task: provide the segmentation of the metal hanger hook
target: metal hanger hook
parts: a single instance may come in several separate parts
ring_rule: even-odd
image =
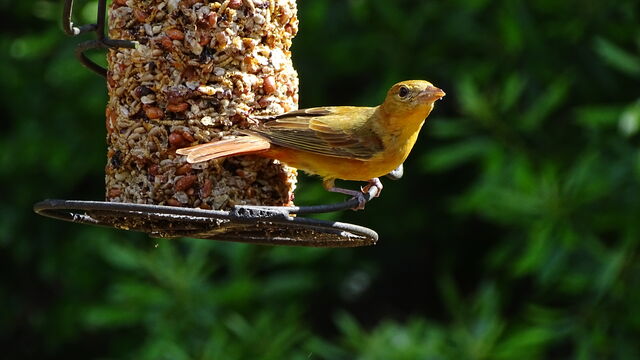
[[[98,4],[97,19],[95,24],[89,24],[77,26],[72,22],[73,4],[73,0],[65,0],[63,10],[62,26],[65,33],[71,36],[76,36],[90,32],[96,32],[98,40],[90,40],[79,44],[76,49],[76,56],[83,65],[89,69],[106,78],[107,74],[107,70],[87,57],[85,52],[92,49],[123,48],[134,48],[139,44],[135,41],[110,39],[105,33],[106,13],[106,0],[98,0]]]

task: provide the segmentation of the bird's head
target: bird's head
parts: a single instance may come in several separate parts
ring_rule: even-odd
[[[387,112],[399,115],[410,113],[425,112],[424,117],[426,117],[433,107],[433,103],[437,100],[445,96],[445,92],[431,84],[430,82],[422,80],[408,80],[396,84],[391,87],[382,106]]]

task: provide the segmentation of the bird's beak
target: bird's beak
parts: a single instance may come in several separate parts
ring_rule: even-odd
[[[435,101],[445,96],[446,95],[444,91],[434,86],[429,86],[428,88],[422,91],[420,95],[426,100],[429,101]]]

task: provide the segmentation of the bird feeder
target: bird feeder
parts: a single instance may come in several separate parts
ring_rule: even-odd
[[[97,24],[76,26],[71,22],[73,1],[65,0],[62,22],[66,33],[73,36],[95,31],[97,38],[78,45],[76,54],[83,65],[106,78],[109,99],[106,109],[107,152],[105,201],[46,200],[35,205],[33,210],[42,215],[74,222],[145,232],[154,237],[169,238],[181,236],[252,243],[334,247],[348,247],[375,244],[378,235],[372,230],[356,225],[304,218],[300,215],[349,209],[359,205],[355,199],[338,204],[298,207],[293,205],[293,193],[296,183],[296,170],[274,160],[251,156],[240,156],[191,165],[175,151],[179,148],[226,138],[238,131],[256,125],[261,115],[274,115],[297,109],[298,99],[298,77],[292,65],[290,47],[298,27],[296,0],[235,0],[213,1],[183,0],[113,0],[107,14],[106,0],[98,0]],[[104,69],[85,56],[85,52],[93,49],[108,49],[108,69]],[[105,31],[105,20],[108,15],[108,37]],[[367,201],[374,194],[365,194]]]

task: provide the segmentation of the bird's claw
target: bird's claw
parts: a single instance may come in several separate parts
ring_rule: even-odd
[[[367,200],[364,193],[360,192],[360,193],[355,194],[352,199],[356,199],[358,201],[358,205],[357,206],[352,208],[352,210],[356,211],[359,210],[364,210]]]
[[[357,199],[358,203],[358,206],[353,208],[353,210],[363,210],[367,202],[372,198],[379,197],[383,188],[382,184],[378,178],[376,178],[369,180],[369,183],[365,186],[361,188],[361,192],[356,193],[352,199]],[[370,195],[369,199],[364,195]]]
[[[362,193],[371,193],[371,192],[372,187],[374,190],[373,194],[371,196],[375,198],[375,197],[379,197],[382,191],[383,187],[383,186],[381,182],[378,178],[370,179],[368,184],[361,188]]]

